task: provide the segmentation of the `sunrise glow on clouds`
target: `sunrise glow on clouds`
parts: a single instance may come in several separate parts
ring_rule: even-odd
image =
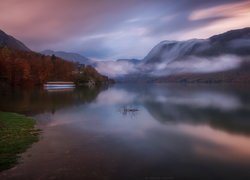
[[[143,58],[149,51],[154,46],[161,41],[166,40],[180,40],[196,38],[204,38],[233,29],[237,29],[250,26],[250,0],[212,0],[208,2],[193,0],[184,0],[180,2],[172,0],[167,1],[163,0],[154,1],[132,0],[125,1],[109,0],[104,0],[100,1],[94,0],[58,0],[52,1],[46,0],[42,1],[36,0],[9,0],[1,2],[0,11],[0,29],[1,29],[23,41],[29,47],[33,50],[38,51],[46,49],[59,50],[79,53],[94,59],[103,60],[113,60],[121,58]]]
[[[225,17],[212,23],[207,26],[200,28],[189,33],[185,36],[193,36],[197,35],[202,38],[202,37],[206,38],[209,35],[213,35],[219,32],[222,32],[233,29],[237,29],[241,27],[249,27],[250,25],[250,1],[244,1],[246,2],[235,3],[223,5],[216,7],[194,11],[188,18],[192,21],[196,21],[206,19],[208,18]]]

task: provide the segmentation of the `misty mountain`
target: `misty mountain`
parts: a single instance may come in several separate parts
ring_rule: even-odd
[[[129,71],[127,67],[123,68],[129,73],[122,77],[117,77],[117,80],[127,81],[168,82],[185,82],[214,83],[218,83],[225,82],[229,83],[236,82],[250,82],[250,28],[245,28],[243,29],[233,30],[225,33],[213,36],[207,39],[193,39],[185,41],[162,41],[149,52],[141,62],[132,66],[133,71]]]
[[[142,61],[142,64],[137,67],[138,73],[142,74],[146,77],[153,77],[159,82],[235,82],[250,81],[248,77],[250,74],[250,28],[246,28],[242,29],[234,30],[217,35],[211,37],[207,39],[193,39],[185,41],[163,41],[154,47]]]
[[[67,52],[59,51],[45,50],[39,53],[46,55],[50,55],[50,56],[54,54],[56,56],[69,61],[78,62],[78,63],[83,64],[91,65],[95,62],[93,61],[92,60],[81,55],[76,53]]]
[[[22,43],[22,42],[7,34],[1,30],[0,31],[0,48],[6,47],[12,49],[26,51],[32,51],[27,47]]]
[[[214,57],[227,54],[228,55],[245,56],[250,55],[250,28],[245,28],[243,29],[233,30],[225,33],[213,36],[207,39],[195,39],[184,41],[163,41],[154,47],[143,60],[144,64],[166,63],[170,63],[176,60],[181,60],[190,56],[203,57]]]

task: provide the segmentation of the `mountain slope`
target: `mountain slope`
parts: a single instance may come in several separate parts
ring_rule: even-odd
[[[93,65],[91,64],[95,63],[91,60],[79,54],[75,53],[74,53],[59,51],[45,50],[39,53],[46,55],[50,55],[50,56],[54,54],[56,56],[64,59],[70,61],[77,62],[81,64]]]
[[[245,28],[243,29],[233,30],[225,33],[213,36],[208,39],[195,39],[184,41],[163,41],[154,47],[143,60],[143,63],[147,64],[151,64],[163,62],[169,63],[173,61],[185,58],[189,56],[207,57],[211,57],[216,56],[227,54],[242,56],[250,55],[250,28]]]
[[[250,75],[250,28],[245,28],[243,29],[233,30],[225,33],[213,36],[207,39],[195,39],[184,41],[163,41],[154,47],[142,61],[142,63],[138,68],[138,72],[146,77],[152,77],[151,80],[154,79],[160,82],[237,82],[242,81],[248,82],[250,78],[247,77]]]
[[[7,48],[18,50],[27,51],[32,51],[27,47],[23,44],[23,43],[11,36],[7,34],[1,30],[0,31],[0,48],[6,47]]]
[[[12,85],[13,86],[36,85],[42,85],[48,81],[73,81],[76,83],[80,82],[84,85],[90,81],[96,84],[100,84],[113,82],[112,80],[96,71],[96,69],[90,66],[81,65],[74,62],[65,60],[57,56],[50,56],[34,52],[30,50],[21,42],[17,40],[13,37],[8,35],[2,31],[0,31],[0,87]],[[81,57],[82,62],[88,61],[88,58]],[[75,57],[80,58],[76,54]]]

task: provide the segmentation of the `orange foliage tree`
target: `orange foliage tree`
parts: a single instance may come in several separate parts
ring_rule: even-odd
[[[22,85],[26,84],[39,85],[44,83],[47,81],[70,81],[74,78],[72,73],[75,69],[76,65],[72,62],[66,61],[57,57],[53,56],[45,56],[38,53],[32,52],[19,51],[6,48],[0,48],[0,82],[4,82],[13,85]]]

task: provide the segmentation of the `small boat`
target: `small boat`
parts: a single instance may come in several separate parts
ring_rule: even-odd
[[[44,84],[44,88],[47,89],[54,89],[69,88],[75,88],[75,86],[74,82],[65,82],[59,81],[56,81],[52,82],[48,82]]]

